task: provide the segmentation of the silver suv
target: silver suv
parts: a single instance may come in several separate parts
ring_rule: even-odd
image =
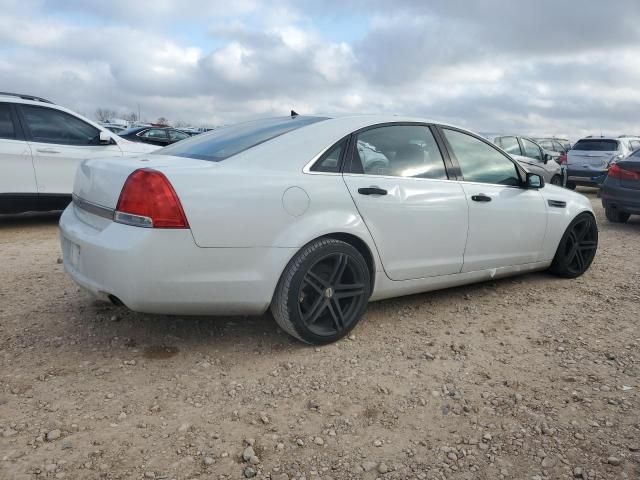
[[[574,189],[576,185],[591,186],[597,186],[601,184],[610,165],[627,156],[640,146],[640,139],[633,137],[587,137],[576,142],[567,155],[568,187]]]

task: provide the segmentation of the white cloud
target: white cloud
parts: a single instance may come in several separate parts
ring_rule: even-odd
[[[548,0],[527,4],[488,0],[462,4],[443,0],[425,2],[398,0],[392,6],[384,0],[272,1],[158,0],[151,10],[147,2],[66,0],[0,0],[0,77],[2,88],[44,96],[90,116],[98,106],[127,110],[142,109],[143,116],[213,124],[284,113],[291,107],[302,113],[355,111],[404,113],[442,119],[485,131],[507,130],[528,133],[572,132],[576,135],[603,130],[623,133],[640,131],[640,63],[640,31],[637,27],[640,5],[636,0],[618,0],[615,18],[606,3],[575,0],[558,3]],[[584,25],[598,25],[586,35]],[[602,21],[614,17],[615,26]]]

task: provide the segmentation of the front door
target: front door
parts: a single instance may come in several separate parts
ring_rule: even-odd
[[[461,270],[466,239],[468,209],[464,191],[457,181],[448,179],[441,153],[429,127],[424,125],[389,125],[369,129],[356,134],[343,177],[353,199],[376,244],[386,274],[393,280],[405,280],[457,273]]]
[[[541,253],[546,230],[547,215],[544,198],[538,190],[522,188],[521,174],[513,161],[489,143],[466,133],[454,129],[442,128],[443,135],[447,142],[453,160],[457,162],[464,180],[461,184],[464,190],[469,207],[469,230],[462,271],[466,272],[517,265],[521,265],[538,261]]]
[[[56,109],[41,106],[21,105],[20,107],[27,130],[27,136],[33,155],[38,190],[40,197],[46,201],[46,196],[71,196],[76,169],[82,160],[89,158],[123,155],[120,149],[115,143],[106,145],[99,143],[99,130],[93,126],[72,115]]]

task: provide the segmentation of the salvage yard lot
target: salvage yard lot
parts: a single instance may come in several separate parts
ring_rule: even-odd
[[[255,318],[175,318],[137,314],[89,299],[64,273],[60,259],[56,216],[1,219],[0,229],[0,479],[64,478],[165,479],[269,477],[273,479],[414,478],[549,478],[640,478],[640,218],[632,217],[628,224],[608,224],[594,190],[585,190],[594,205],[600,229],[600,247],[592,268],[577,280],[563,280],[541,273],[370,304],[364,319],[349,338],[321,349],[302,345],[278,330],[270,316]],[[249,442],[256,457],[249,462],[242,458]]]

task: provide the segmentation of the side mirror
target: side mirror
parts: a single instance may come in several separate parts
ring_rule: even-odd
[[[108,132],[100,131],[99,136],[99,143],[105,145],[111,144],[112,140],[112,136],[107,133]]]
[[[543,156],[543,161],[545,164],[552,159],[552,156],[548,153],[544,153]]]
[[[526,188],[535,189],[543,188],[545,184],[543,177],[537,174],[533,173],[527,173],[526,178]]]

